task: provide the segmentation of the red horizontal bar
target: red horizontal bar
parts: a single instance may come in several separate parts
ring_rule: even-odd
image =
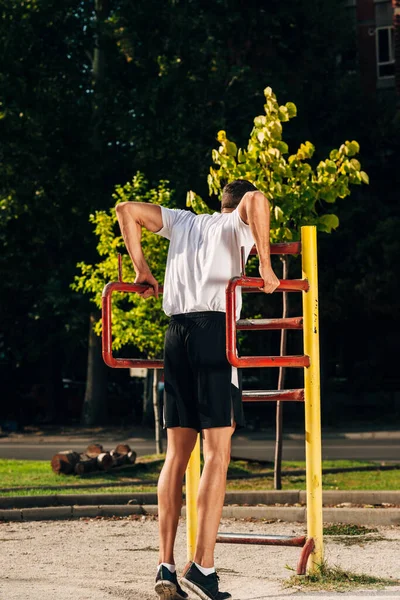
[[[107,365],[113,368],[141,368],[162,369],[164,366],[163,360],[159,359],[137,359],[121,358],[117,358],[110,356],[103,352],[103,358]]]
[[[257,368],[264,367],[310,367],[310,361],[309,356],[259,356],[239,357],[234,353],[227,353],[228,360],[231,365],[238,368],[249,368],[253,367]]]
[[[295,317],[291,318],[285,318],[263,319],[240,319],[236,324],[237,330],[270,330],[293,329],[303,329],[303,317]]]
[[[290,390],[269,390],[265,391],[253,390],[247,390],[243,392],[242,398],[243,402],[254,402],[277,401],[293,401],[304,402],[304,389],[292,389]]]
[[[301,254],[302,249],[301,246],[301,241],[296,241],[298,242],[278,243],[274,244],[270,244],[270,254],[278,254],[282,255],[287,254]],[[257,255],[257,250],[254,245],[250,253],[252,255]]]
[[[102,294],[102,298],[106,297],[114,291],[136,293],[143,292],[150,287],[148,286],[139,284],[124,282],[111,282],[106,284],[103,290]],[[162,294],[163,292],[163,286],[159,286],[159,293]]]
[[[309,284],[307,280],[299,279],[295,279],[291,280],[280,280],[280,283],[278,287],[275,291],[285,292],[302,291],[308,291],[309,287]],[[262,291],[259,289],[263,286],[263,282],[262,278],[249,277],[245,276],[246,277],[240,277],[240,283],[239,285],[243,288],[243,292],[249,293]],[[233,279],[239,279],[238,277]]]
[[[298,537],[278,535],[274,536],[270,535],[253,534],[245,533],[241,534],[231,533],[218,533],[216,542],[221,543],[250,544],[261,545],[275,545],[282,546],[303,547],[307,541],[305,536]]]

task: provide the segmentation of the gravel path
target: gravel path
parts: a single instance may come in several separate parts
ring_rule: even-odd
[[[157,520],[153,517],[114,519],[88,519],[54,522],[0,523],[0,600],[156,600],[153,585],[158,556],[157,545]],[[367,597],[400,600],[400,586],[376,590],[361,590],[349,593],[305,593],[293,588],[285,589],[281,583],[291,575],[286,566],[295,568],[300,550],[296,548],[217,545],[216,562],[221,578],[221,589],[231,591],[234,600],[285,600],[291,595],[301,600],[342,598],[360,600]],[[375,541],[361,540],[350,545],[327,538],[325,552],[329,565],[339,565],[348,570],[391,578],[400,578],[400,527],[380,527]],[[304,524],[268,523],[258,521],[223,519],[220,531],[227,531],[279,534],[304,534]],[[186,564],[185,522],[182,518],[179,527],[176,555],[179,570]]]

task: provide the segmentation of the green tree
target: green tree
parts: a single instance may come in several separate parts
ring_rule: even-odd
[[[144,300],[137,294],[114,293],[112,310],[113,330],[113,349],[118,350],[125,346],[135,348],[136,357],[145,356],[149,358],[159,357],[162,352],[164,335],[168,320],[162,309],[162,297]],[[103,288],[108,282],[118,280],[118,253],[123,252],[122,261],[124,281],[134,281],[135,275],[131,260],[125,249],[124,241],[119,231],[115,208],[97,211],[90,216],[90,220],[95,226],[94,232],[98,238],[97,250],[101,260],[94,264],[78,263],[81,274],[75,277],[73,289],[89,294],[92,302],[100,309]],[[116,204],[127,201],[148,202],[169,207],[175,207],[172,193],[166,181],[161,181],[156,188],[150,188],[143,174],[137,173],[131,182],[116,187],[112,197]],[[156,279],[162,284],[164,277],[168,247],[168,240],[143,229],[142,238],[142,247],[151,271]],[[101,335],[101,320],[98,320],[95,327],[96,334]]]
[[[113,347],[116,351],[126,346],[136,355],[152,358],[161,356],[162,352],[164,335],[168,320],[162,309],[162,297],[144,300],[137,294],[114,293],[112,303]],[[119,230],[115,208],[104,211],[96,211],[89,219],[95,226],[95,233],[98,238],[97,250],[102,260],[92,265],[82,262],[77,265],[82,274],[75,278],[75,282],[72,287],[75,291],[88,293],[96,306],[100,309],[103,288],[107,283],[118,279],[118,253],[124,251],[125,245]],[[173,195],[166,181],[161,181],[157,187],[149,189],[148,181],[138,172],[131,182],[116,186],[113,196],[115,203],[129,201],[148,202],[169,207],[174,207]],[[169,242],[164,238],[153,234],[144,229],[142,235],[142,247],[150,268],[155,278],[162,284],[164,277]],[[156,452],[162,452],[162,442],[160,434],[160,413],[158,403],[158,372],[154,369],[152,391],[156,433]],[[130,257],[125,252],[122,258],[123,277],[125,281],[134,281],[135,274]],[[94,324],[93,330],[101,336],[101,320]]]

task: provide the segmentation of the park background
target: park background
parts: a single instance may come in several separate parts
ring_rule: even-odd
[[[125,370],[110,370],[102,363],[99,338],[91,331],[99,314],[89,295],[70,287],[79,273],[78,263],[95,264],[99,259],[91,214],[115,206],[115,188],[130,182],[140,171],[151,189],[166,179],[177,207],[185,208],[187,190],[196,190],[215,211],[220,207],[217,198],[209,198],[207,180],[218,131],[224,130],[240,148],[246,145],[256,115],[262,114],[265,87],[271,86],[280,103],[294,102],[298,115],[285,124],[284,137],[292,152],[308,139],[317,147],[313,165],[346,140],[357,140],[360,145],[359,161],[369,176],[369,186],[353,186],[351,195],[335,202],[340,227],[329,234],[319,233],[322,407],[323,425],[358,426],[377,424],[390,426],[400,414],[398,359],[399,284],[397,263],[400,254],[398,192],[400,65],[396,2],[367,0],[337,2],[332,0],[296,0],[260,2],[154,0],[76,2],[1,1],[0,128],[1,132],[0,199],[0,367],[1,421],[3,429],[39,424],[80,423],[84,404],[98,405],[87,424],[138,424],[152,417],[143,413],[143,385]],[[278,335],[257,333],[245,339],[249,352],[275,354],[279,348]],[[276,370],[246,372],[248,387],[276,388]],[[272,425],[273,406],[247,410],[251,425]],[[291,405],[285,411],[285,421],[292,425],[302,419],[302,408]],[[266,316],[279,316],[281,298],[270,299]],[[294,353],[300,339],[293,332],[287,353]],[[298,373],[290,373],[288,385],[299,386]],[[136,348],[126,347],[123,355],[140,355]]]

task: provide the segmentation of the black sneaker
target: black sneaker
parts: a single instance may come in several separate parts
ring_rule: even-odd
[[[156,578],[155,591],[159,596],[160,600],[184,600],[188,599],[188,595],[183,591],[178,582],[176,572],[171,573],[168,568],[162,565],[157,574]]]
[[[194,563],[191,564],[180,581],[183,587],[187,590],[193,592],[196,596],[202,600],[229,600],[233,597],[227,592],[219,592],[219,578],[216,572],[213,573],[207,576],[200,571]]]

